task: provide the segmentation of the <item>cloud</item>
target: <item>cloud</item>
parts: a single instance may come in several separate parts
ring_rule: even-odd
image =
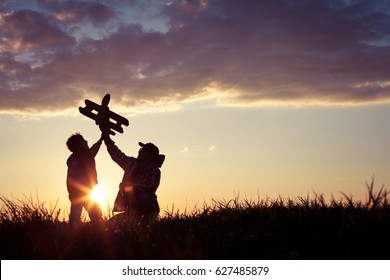
[[[55,48],[67,46],[68,44],[73,42],[73,38],[65,33],[60,29],[50,23],[45,17],[45,16],[37,12],[29,10],[22,10],[20,11],[12,12],[8,14],[4,14],[0,17],[1,39],[0,49],[2,53],[7,52],[17,55],[25,51],[41,49],[42,48]]]
[[[217,145],[213,145],[208,148],[208,152],[212,152],[215,151],[217,147],[215,146]]]
[[[103,24],[110,20],[110,19],[114,18],[115,14],[110,7],[100,3],[95,3],[75,1],[57,2],[52,2],[50,1],[46,3],[48,10],[49,8],[52,12],[53,17],[58,20],[68,22],[76,22],[89,21],[95,24]]]
[[[183,153],[188,153],[189,151],[189,147],[187,146],[183,146],[183,147],[180,152]]]
[[[213,152],[215,151],[217,147],[216,145],[212,145],[210,146],[206,149],[201,147],[201,145],[197,145],[193,146],[184,145],[180,151],[182,153],[196,152],[198,153],[209,152]]]
[[[156,7],[153,13],[143,14],[142,18],[159,16],[167,19],[164,33],[148,30],[139,23],[121,20],[126,9],[121,2],[121,12],[116,6],[74,1],[57,2],[57,6],[40,5],[47,11],[28,10],[4,11],[0,16],[0,94],[1,100],[0,111],[57,111],[76,106],[85,98],[97,98],[110,91],[114,100],[127,107],[150,106],[154,103],[175,103],[213,95],[229,105],[252,106],[269,102],[298,103],[354,104],[389,101],[390,74],[388,70],[390,45],[390,18],[388,1],[319,1],[255,0],[237,1],[233,0],[195,1],[178,0]],[[99,36],[77,33],[71,27],[78,28],[77,24],[81,19],[104,30]]]

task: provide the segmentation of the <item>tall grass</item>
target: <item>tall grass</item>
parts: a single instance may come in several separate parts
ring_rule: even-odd
[[[241,199],[237,196],[230,200],[213,200],[210,205],[204,204],[202,208],[183,213],[173,210],[167,211],[155,222],[146,227],[128,220],[115,218],[97,224],[85,223],[77,227],[73,227],[59,220],[59,210],[54,206],[47,210],[44,203],[36,203],[29,199],[25,201],[15,201],[0,197],[1,202],[5,205],[0,210],[0,253],[2,258],[53,259],[384,259],[390,258],[390,244],[388,240],[390,233],[390,220],[389,193],[383,186],[376,192],[373,179],[367,186],[367,200],[362,202],[344,194],[338,201],[333,197],[328,203],[322,194],[291,199],[280,198],[274,199]]]
[[[15,223],[38,222],[52,222],[54,223],[59,222],[59,217],[62,209],[57,208],[58,200],[52,205],[48,208],[46,206],[46,202],[40,202],[39,197],[34,201],[31,195],[29,197],[25,197],[22,199],[17,199],[15,200],[6,198],[5,196],[0,196],[0,223],[9,222]]]

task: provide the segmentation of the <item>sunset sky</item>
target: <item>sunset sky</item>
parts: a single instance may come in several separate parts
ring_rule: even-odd
[[[390,1],[335,0],[260,0],[86,1],[24,0],[26,1],[0,1],[0,162],[1,194],[8,198],[37,197],[49,206],[55,202],[66,212],[69,208],[66,186],[66,161],[69,155],[65,142],[72,133],[79,132],[92,144],[100,137],[100,131],[94,122],[79,113],[78,108],[88,99],[99,103],[106,93],[111,93],[110,109],[127,117],[131,124],[112,138],[127,155],[137,155],[139,141],[155,143],[166,157],[162,170],[161,184],[157,192],[162,212],[173,209],[183,211],[202,207],[206,201],[236,198],[260,199],[324,194],[325,198],[340,197],[342,191],[357,200],[366,200],[366,185],[374,176],[377,188],[390,185]],[[123,172],[109,157],[103,144],[96,159],[99,182],[107,189],[108,203],[112,206]]]

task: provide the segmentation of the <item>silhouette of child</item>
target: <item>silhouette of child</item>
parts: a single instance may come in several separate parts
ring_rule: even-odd
[[[80,133],[75,133],[67,140],[66,144],[68,148],[72,153],[67,160],[68,171],[67,172],[67,187],[71,204],[69,222],[73,224],[81,222],[81,215],[83,206],[88,213],[89,217],[92,222],[98,221],[102,218],[102,213],[100,207],[96,201],[90,200],[89,196],[93,188],[97,183],[97,175],[95,161],[95,157],[99,150],[102,143],[102,138],[100,138],[90,149],[87,142]]]

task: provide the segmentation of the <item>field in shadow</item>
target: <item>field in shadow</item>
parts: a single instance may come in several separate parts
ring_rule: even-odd
[[[367,185],[368,200],[364,202],[356,202],[346,195],[340,200],[333,199],[327,203],[322,195],[316,195],[312,198],[283,199],[254,201],[234,199],[229,201],[215,201],[210,205],[187,214],[167,213],[157,221],[146,227],[120,220],[114,221],[105,221],[96,224],[84,223],[76,227],[59,220],[60,210],[45,208],[44,204],[27,201],[12,201],[4,197],[0,198],[2,206],[0,213],[0,251],[1,259],[277,259],[390,259],[390,213],[388,191],[383,188],[375,192],[373,182]]]

